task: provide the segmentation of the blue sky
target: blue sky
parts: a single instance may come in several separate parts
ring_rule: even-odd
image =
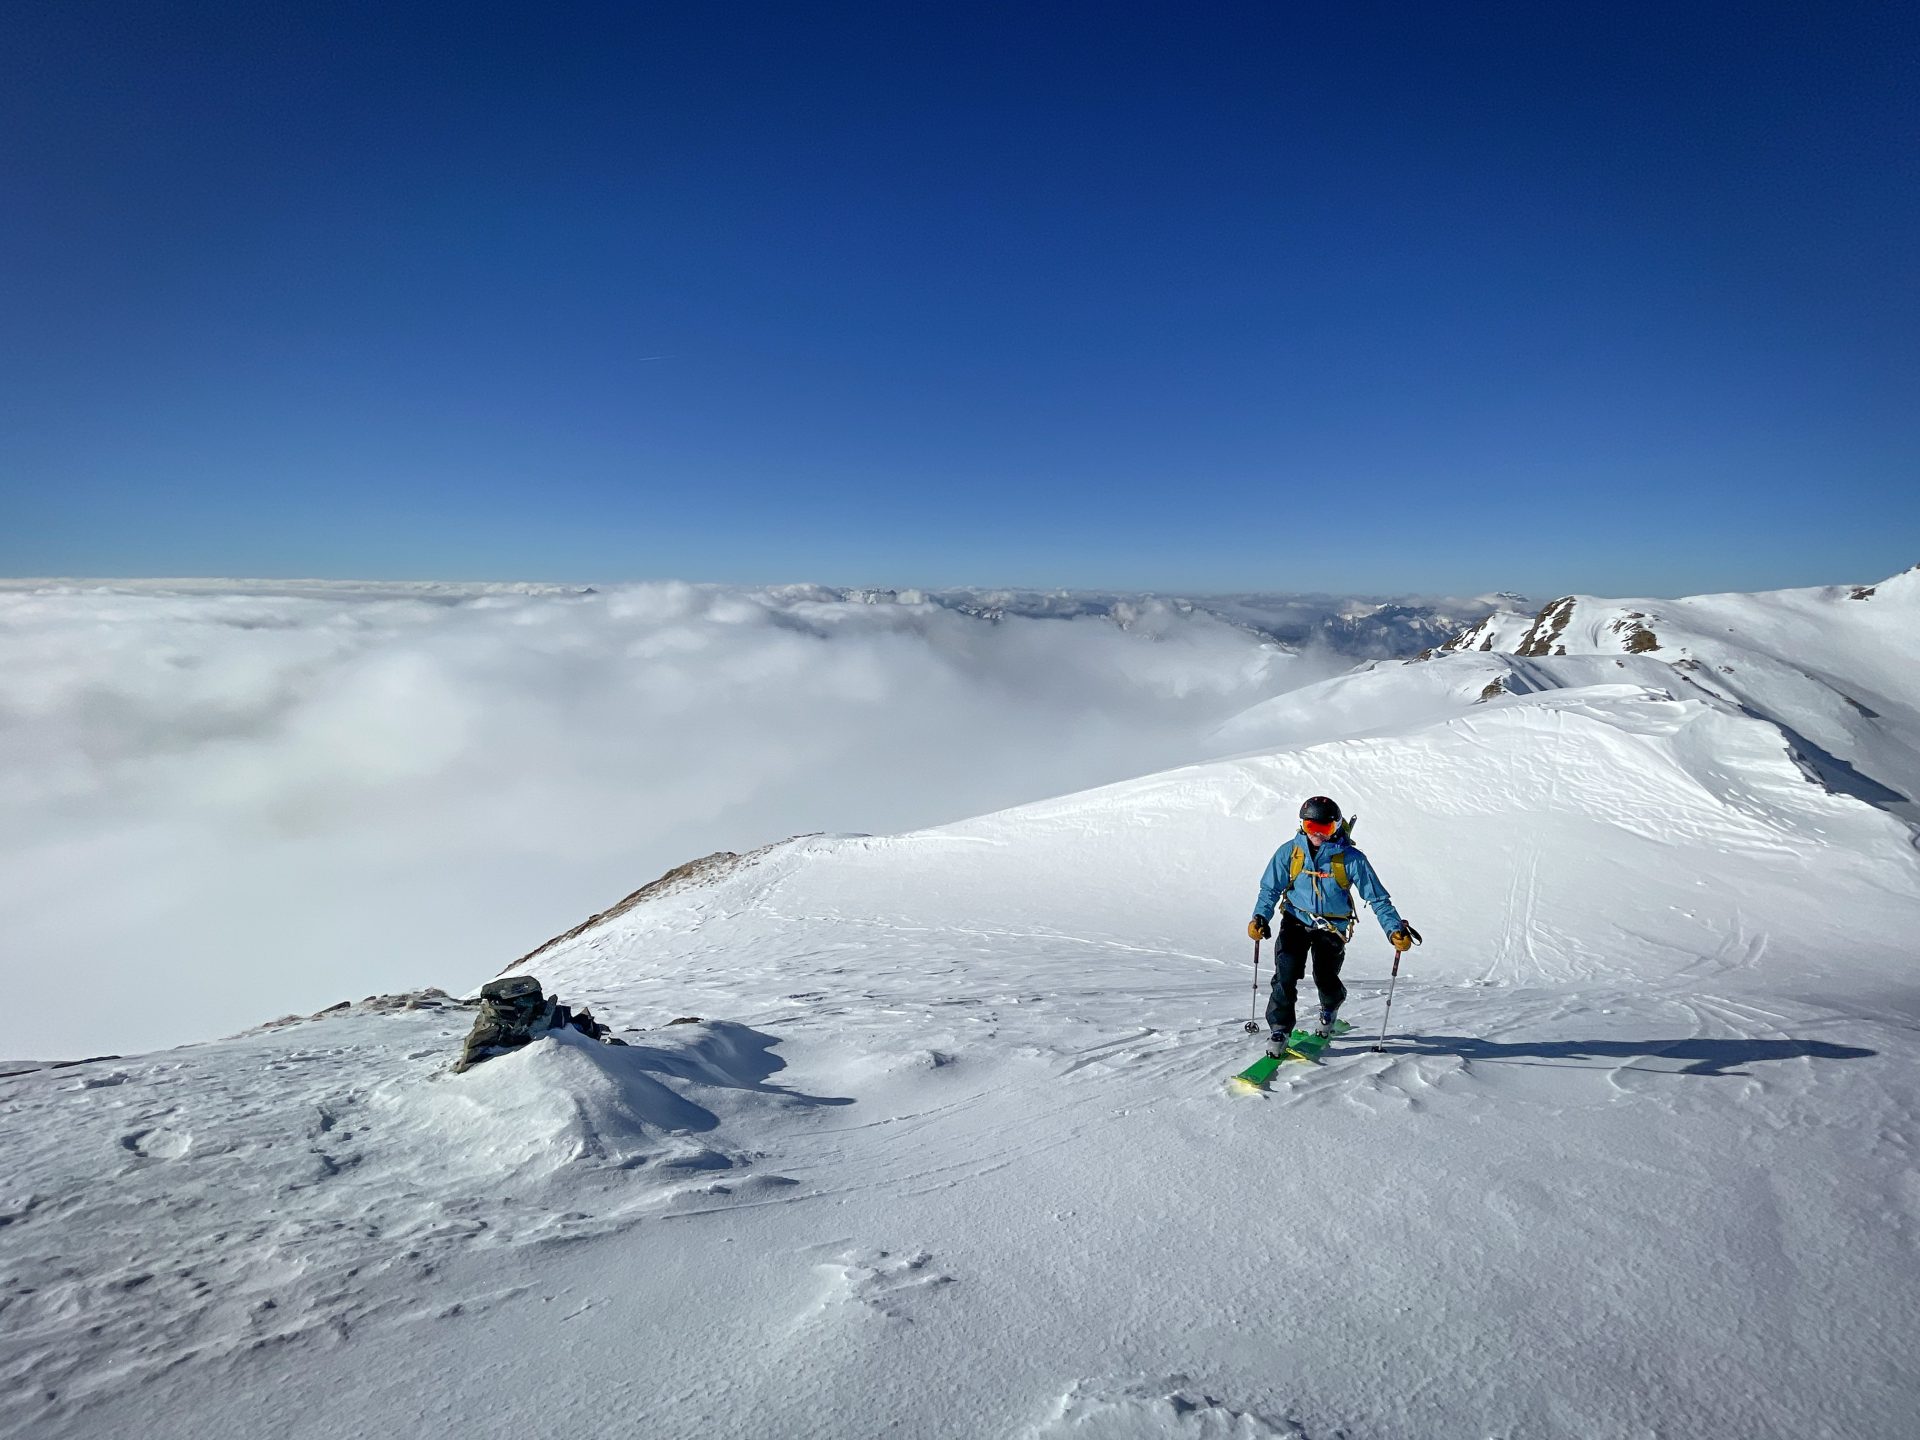
[[[1159,588],[1672,593],[1876,578],[1920,560],[1919,20],[1888,5],[890,4],[869,5],[9,5],[0,26],[0,573],[963,583]]]

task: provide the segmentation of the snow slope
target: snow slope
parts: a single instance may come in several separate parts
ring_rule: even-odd
[[[636,1031],[628,1051],[555,1038],[456,1078],[446,1073],[466,1017],[445,1011],[352,1012],[153,1056],[0,1079],[0,1435],[71,1436],[529,1435],[1051,1437],[1909,1436],[1920,1401],[1910,1342],[1920,1325],[1920,1011],[1910,939],[1920,925],[1920,856],[1901,817],[1810,774],[1795,732],[1649,652],[1524,656],[1475,651],[1368,670],[1259,708],[1221,738],[1253,752],[901,837],[810,837],[710,866],[556,942],[532,968],[553,989]],[[1428,944],[1403,964],[1384,1053],[1372,1053],[1390,952],[1368,919],[1348,963],[1355,1034],[1260,1097],[1223,1084],[1255,1052],[1240,1027],[1253,993],[1243,926],[1263,862],[1315,790],[1364,816],[1359,838]],[[1813,651],[1883,717],[1912,713],[1915,681],[1862,642]]]

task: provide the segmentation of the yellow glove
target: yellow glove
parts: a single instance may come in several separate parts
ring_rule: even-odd
[[[1413,936],[1408,930],[1403,928],[1394,932],[1388,936],[1389,942],[1397,952],[1404,953],[1411,949],[1415,942]]]
[[[1271,933],[1268,921],[1264,917],[1254,916],[1248,926],[1249,937],[1257,940],[1269,938]]]

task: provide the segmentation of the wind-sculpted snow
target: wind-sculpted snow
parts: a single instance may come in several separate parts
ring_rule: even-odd
[[[329,1018],[140,1061],[103,1063],[0,1081],[0,1139],[10,1162],[0,1199],[0,1385],[13,1399],[0,1433],[28,1433],[183,1367],[222,1373],[245,1356],[304,1344],[345,1342],[365,1328],[471,1313],[528,1290],[523,1282],[441,1290],[433,1278],[451,1257],[511,1250],[616,1231],[642,1215],[779,1191],[791,1184],[729,1139],[730,1121],[753,1110],[847,1103],[791,1090],[769,1079],[784,1067],[771,1038],[735,1023],[673,1027],[613,1048],[564,1032],[456,1078],[446,1069],[467,1017],[396,1012]]]

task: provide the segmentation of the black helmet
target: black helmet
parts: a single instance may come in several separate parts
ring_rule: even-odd
[[[1328,824],[1338,824],[1342,818],[1341,809],[1334,800],[1324,796],[1314,796],[1307,799],[1300,809],[1299,816],[1300,820]]]

